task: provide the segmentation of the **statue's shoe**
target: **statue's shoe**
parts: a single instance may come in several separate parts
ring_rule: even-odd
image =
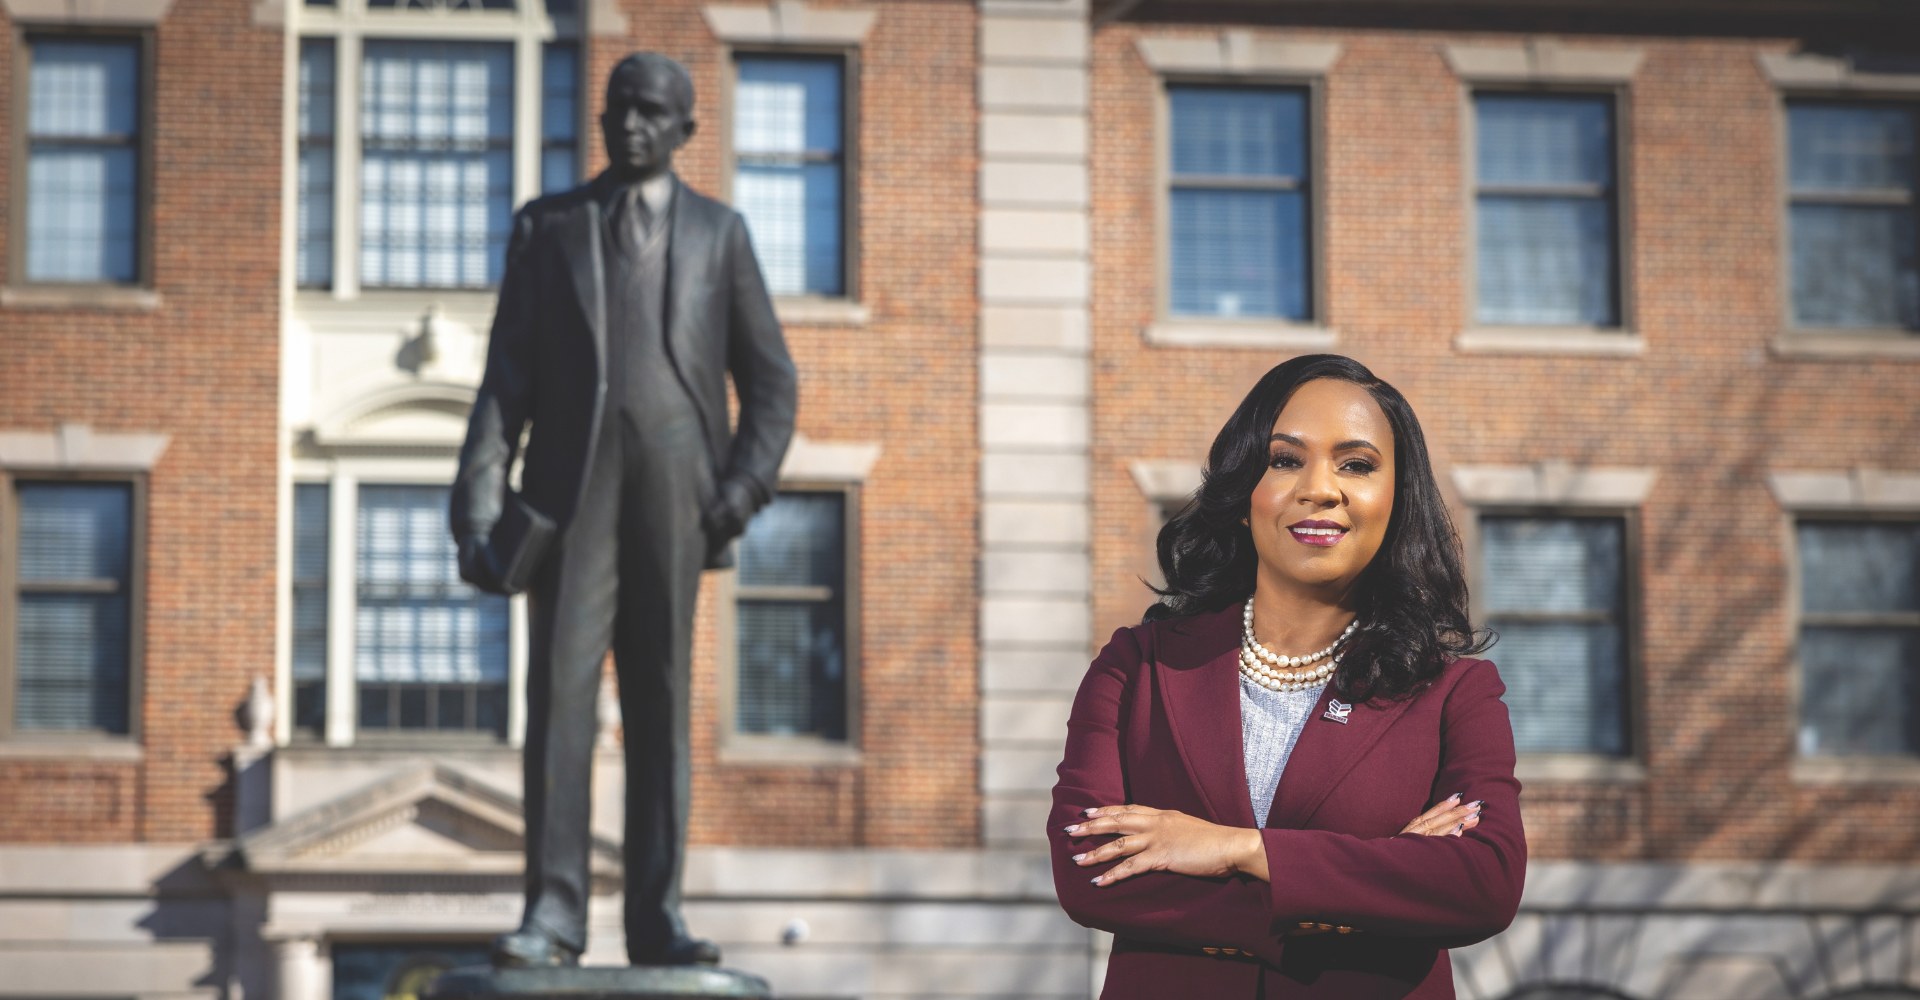
[[[491,952],[492,964],[497,968],[573,967],[579,964],[579,952],[537,928],[524,927],[516,931],[501,935],[494,941]]]
[[[715,943],[706,939],[684,936],[674,939],[663,948],[646,950],[631,953],[629,957],[632,964],[657,966],[718,965],[721,959],[721,951]]]

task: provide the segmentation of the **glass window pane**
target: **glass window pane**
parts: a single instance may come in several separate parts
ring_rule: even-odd
[[[130,136],[138,131],[137,76],[138,44],[130,40],[82,40],[67,38],[33,38],[30,42],[29,106],[28,129],[30,137],[84,137],[97,138]]]
[[[1909,755],[1920,753],[1920,640],[1920,628],[1837,628],[1807,627],[1801,632],[1801,711],[1799,750],[1803,755]]]
[[[132,487],[121,483],[74,483],[24,482],[17,487],[20,538],[17,573],[21,584],[100,580],[127,581],[129,571]]]
[[[1478,199],[1478,318],[1486,324],[1554,324],[1615,325],[1614,216],[1611,203],[1603,199],[1483,196]]]
[[[1793,310],[1795,323],[1804,326],[1920,328],[1920,261],[1916,261],[1915,211],[1910,207],[1809,204],[1795,204],[1790,211]]]
[[[427,684],[505,685],[507,666],[507,598],[481,593],[458,579],[456,553],[445,526],[446,490],[443,486],[361,486],[356,539],[358,608],[356,622],[355,675],[361,684],[362,726],[426,724]],[[390,686],[398,684],[397,703],[387,700]]]
[[[571,145],[562,147],[549,147],[542,150],[542,194],[552,194],[568,190],[580,184],[576,150]]]
[[[1304,178],[1306,171],[1306,96],[1303,90],[1206,87],[1169,87],[1168,94],[1172,128],[1171,149],[1174,175],[1191,175]]]
[[[333,253],[335,150],[332,141],[335,129],[335,46],[329,39],[302,39],[299,72],[299,143],[297,169],[296,240],[296,283],[302,287],[326,287],[330,285]]]
[[[578,72],[577,51],[572,44],[549,44],[543,48],[542,81],[542,135],[545,140],[574,140],[578,131]]]
[[[299,484],[294,487],[292,588],[292,677],[297,682],[325,680],[327,648],[329,530],[329,487],[324,484]]]
[[[783,492],[750,522],[740,548],[739,584],[743,586],[815,586],[840,587],[844,568],[844,496],[834,492]]]
[[[1613,180],[1612,103],[1610,97],[1553,95],[1475,94],[1478,181],[1482,184],[1517,185],[1592,184],[1611,187]]]
[[[1171,311],[1177,315],[1274,317],[1303,320],[1310,318],[1307,203],[1301,191],[1245,191],[1174,188],[1169,201]]]
[[[1913,190],[1915,185],[1915,132],[1913,111],[1902,106],[1790,102],[1787,109],[1791,184],[1795,191],[1839,191],[1884,189]]]
[[[807,734],[830,740],[847,738],[846,700],[845,497],[838,493],[783,492],[751,523],[741,543],[739,583],[744,593],[738,604],[735,725],[740,732],[760,734]],[[829,596],[781,598],[752,594],[751,587],[825,587]]]
[[[43,140],[34,144],[29,154],[27,186],[27,244],[26,273],[29,280],[64,282],[131,282],[136,278],[135,227],[137,180],[137,154],[133,148],[110,146],[66,146]]]
[[[743,56],[737,62],[738,80],[734,97],[735,205],[747,222],[770,291],[777,295],[840,295],[845,293],[843,167],[843,62],[836,58],[786,58]]]
[[[1920,525],[1908,523],[1858,523],[1803,521],[1796,528],[1800,559],[1802,606],[1806,612],[1920,612]]]
[[[1621,755],[1626,753],[1624,716],[1625,677],[1620,628],[1613,624],[1510,622],[1494,618],[1488,623],[1500,634],[1494,655],[1507,688],[1506,698],[1518,752],[1561,752]]]
[[[362,69],[362,283],[371,287],[484,287],[498,282],[511,218],[512,49],[508,44],[368,41]]]
[[[1486,605],[1494,614],[1505,611],[1550,612],[1619,611],[1621,599],[1621,570],[1624,525],[1618,519],[1486,516],[1481,519],[1481,547],[1485,570],[1482,585]]]
[[[733,202],[746,221],[770,293],[777,295],[838,295],[844,292],[841,246],[842,204],[841,166],[837,163],[741,164],[736,174]]]
[[[130,641],[129,602],[127,595],[22,593],[18,605],[17,672],[15,725],[22,730],[99,730],[111,733],[128,733]]]

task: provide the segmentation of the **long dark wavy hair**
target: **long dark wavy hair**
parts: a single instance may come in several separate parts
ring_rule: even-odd
[[[1437,486],[1419,422],[1405,396],[1357,361],[1338,355],[1320,354],[1295,357],[1271,369],[1251,390],[1220,431],[1209,452],[1203,483],[1190,502],[1161,529],[1156,547],[1166,586],[1154,589],[1161,599],[1144,616],[1151,621],[1218,611],[1249,599],[1254,590],[1258,560],[1247,518],[1252,494],[1268,468],[1271,429],[1285,404],[1301,385],[1317,379],[1337,379],[1365,388],[1382,410],[1393,432],[1395,477],[1392,511],[1381,548],[1354,584],[1359,624],[1330,683],[1341,696],[1354,701],[1402,699],[1426,687],[1452,658],[1478,653],[1492,644],[1492,633],[1470,626],[1468,593],[1458,536]]]

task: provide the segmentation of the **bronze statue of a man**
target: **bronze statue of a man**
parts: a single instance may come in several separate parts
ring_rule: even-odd
[[[794,423],[797,378],[741,216],[677,180],[671,157],[694,134],[692,81],[681,65],[656,53],[621,60],[609,78],[601,127],[612,166],[583,186],[529,203],[515,215],[487,358],[452,492],[451,519],[464,579],[495,593],[528,592],[530,617],[525,751],[526,895],[521,927],[495,941],[496,966],[572,965],[585,947],[589,896],[590,774],[601,663],[612,648],[624,721],[626,774],[625,925],[628,956],[633,965],[717,964],[718,947],[688,934],[678,908],[689,798],[689,673],[694,608],[700,570],[729,564],[729,544],[772,496]],[[530,423],[520,491],[509,490],[508,469]],[[729,427],[726,379],[730,374],[740,401],[738,427]]]

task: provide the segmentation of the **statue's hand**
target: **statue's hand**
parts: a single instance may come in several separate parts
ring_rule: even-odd
[[[495,578],[486,555],[485,540],[474,536],[459,539],[457,555],[459,573],[462,579],[480,589],[490,593],[500,593],[502,588],[499,581]]]
[[[752,510],[752,499],[745,485],[733,480],[722,482],[715,499],[703,513],[703,526],[712,542],[722,544],[738,536],[744,531]]]

